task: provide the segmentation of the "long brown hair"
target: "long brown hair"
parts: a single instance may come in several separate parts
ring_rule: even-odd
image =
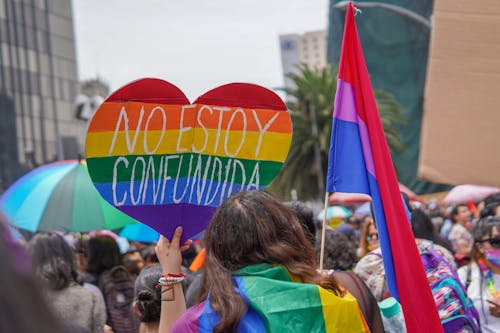
[[[200,296],[201,300],[206,299],[210,291],[210,305],[222,317],[213,332],[221,332],[236,331],[237,326],[247,309],[247,305],[240,295],[235,292],[232,277],[232,272],[250,265],[265,263],[283,265],[292,274],[299,278],[304,282],[317,284],[343,297],[343,293],[333,276],[324,276],[317,272],[317,265],[312,245],[307,239],[298,221],[292,212],[272,195],[263,191],[249,191],[239,193],[227,199],[216,212],[205,234],[206,254],[205,272],[203,277]]]

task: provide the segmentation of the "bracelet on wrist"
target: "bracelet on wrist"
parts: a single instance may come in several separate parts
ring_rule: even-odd
[[[159,279],[158,284],[159,287],[167,286],[171,286],[174,284],[180,283],[185,279],[185,275],[183,273],[177,274],[167,273],[169,274],[162,274]]]

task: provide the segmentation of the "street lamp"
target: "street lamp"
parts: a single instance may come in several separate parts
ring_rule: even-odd
[[[373,2],[353,1],[353,6],[360,8],[380,8],[388,10],[396,13],[400,15],[408,18],[416,22],[417,22],[425,27],[430,30],[431,28],[431,21],[422,16],[412,11],[402,7],[390,4],[379,2]],[[350,1],[343,1],[336,3],[333,7],[338,9],[345,10],[347,7]]]

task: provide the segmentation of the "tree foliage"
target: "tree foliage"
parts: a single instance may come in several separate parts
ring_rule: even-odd
[[[300,73],[288,75],[293,80],[295,87],[286,90],[288,98],[287,106],[292,118],[293,128],[293,137],[291,147],[287,158],[280,173],[271,185],[271,190],[288,199],[292,190],[297,192],[299,200],[317,199],[323,196],[324,186],[326,177],[334,101],[337,84],[337,71],[332,71],[329,66],[319,71],[304,65],[300,67]],[[406,122],[401,112],[401,108],[392,94],[376,89],[374,92],[389,148],[392,154],[401,154],[405,148],[396,125]],[[319,151],[319,157],[321,168],[318,168],[317,158],[315,148]],[[321,177],[321,185],[318,177]]]

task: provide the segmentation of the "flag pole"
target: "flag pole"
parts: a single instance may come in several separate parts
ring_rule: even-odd
[[[322,225],[321,243],[320,254],[320,258],[319,269],[321,273],[323,271],[324,251],[325,240],[326,220],[328,204],[329,194],[327,191],[325,194],[324,209],[324,211]]]

